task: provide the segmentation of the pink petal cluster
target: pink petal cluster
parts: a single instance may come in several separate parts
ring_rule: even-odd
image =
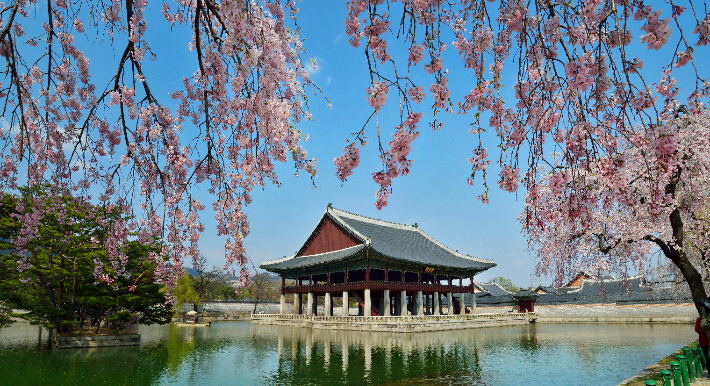
[[[389,86],[384,82],[379,82],[375,80],[370,87],[367,88],[367,100],[369,105],[378,111],[382,106],[384,106],[388,96]]]

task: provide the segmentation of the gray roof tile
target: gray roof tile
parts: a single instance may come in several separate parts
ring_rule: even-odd
[[[361,248],[368,247],[381,254],[390,258],[435,267],[443,267],[467,270],[484,271],[497,265],[492,261],[462,254],[450,249],[437,241],[416,226],[400,224],[374,219],[333,208],[329,206],[324,215],[329,217],[358,239],[363,242],[363,245],[342,250],[311,256],[293,256],[278,260],[264,262],[261,267],[268,270],[279,270],[316,265],[344,258],[358,252]]]

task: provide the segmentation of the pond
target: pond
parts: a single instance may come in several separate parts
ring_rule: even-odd
[[[539,385],[570,385],[593,381],[595,385],[615,385],[697,338],[692,325],[678,324],[544,324],[410,334],[372,332],[328,331],[279,326],[252,325],[248,322],[213,323],[211,328],[163,326],[140,326],[141,347],[62,350],[48,349],[48,331],[25,323],[17,323],[11,327],[0,330],[0,383],[10,385],[252,385]]]

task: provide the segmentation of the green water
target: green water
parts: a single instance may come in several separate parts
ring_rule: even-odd
[[[413,334],[326,331],[276,326],[252,326],[247,322],[223,322],[208,328],[161,326],[140,326],[141,347],[62,350],[48,349],[49,332],[23,322],[0,330],[0,385],[337,385],[575,385],[580,384],[615,385],[696,338],[692,325],[611,325],[581,324],[559,325],[545,324]]]

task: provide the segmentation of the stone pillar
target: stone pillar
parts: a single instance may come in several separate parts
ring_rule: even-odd
[[[432,295],[429,294],[425,296],[426,301],[426,313],[427,315],[431,315],[433,314],[432,307]]]
[[[417,291],[416,306],[416,314],[419,315],[424,315],[423,298],[421,289]]]
[[[306,310],[308,318],[309,317],[313,316],[314,312],[313,313],[314,305],[315,301],[313,292],[308,292]]]
[[[325,296],[325,309],[324,314],[327,318],[328,317],[332,316],[332,300],[331,293],[326,291]]]
[[[294,293],[294,315],[298,315],[301,314],[301,294],[297,293]]]
[[[439,292],[435,291],[433,295],[433,314],[436,315],[440,315],[441,313]]]
[[[281,293],[280,298],[280,309],[279,313],[280,315],[284,315],[285,313],[285,309],[286,297],[284,293]]]
[[[453,296],[451,291],[447,292],[448,315],[454,315]]]
[[[401,306],[399,310],[400,311],[399,315],[402,316],[406,316],[407,314],[407,297],[406,290],[402,289],[404,290],[401,290],[400,303]]]
[[[343,292],[342,299],[343,302],[342,307],[341,316],[349,316],[349,302],[348,291],[344,290]]]
[[[464,294],[465,293],[459,293],[460,314],[461,315],[465,315],[465,311],[466,309],[464,299],[465,301]]]
[[[471,312],[472,314],[476,314],[477,313],[476,309],[476,305],[475,292],[473,292],[471,293],[472,301],[472,308]]]
[[[371,290],[369,289],[365,289],[364,292],[365,303],[364,312],[364,316],[372,316],[372,307]]]
[[[390,293],[389,289],[385,289],[383,292],[383,298],[381,314],[383,316],[390,316],[391,302]]]

